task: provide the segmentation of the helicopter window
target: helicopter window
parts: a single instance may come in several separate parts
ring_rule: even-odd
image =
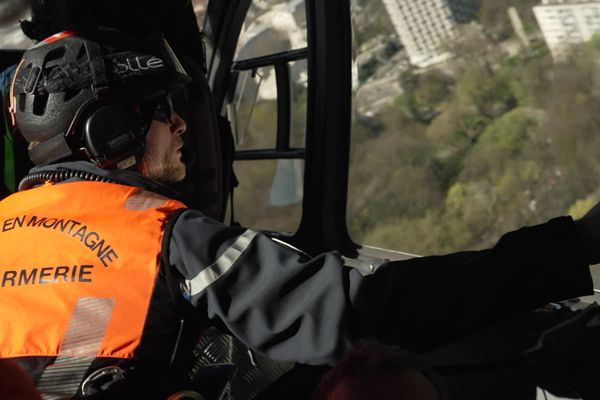
[[[273,148],[276,140],[277,120],[271,116],[277,116],[277,95],[276,74],[273,66],[269,66],[249,70],[239,71],[237,77],[236,93],[232,102],[228,104],[228,112],[231,118],[236,150],[243,150]]]
[[[307,47],[305,0],[286,1],[278,0],[253,0],[246,15],[238,43],[235,60],[254,58]]]
[[[207,6],[208,0],[192,0],[193,9],[196,16],[197,23],[199,27],[205,26],[204,25],[204,20],[206,13]]]
[[[303,190],[306,118],[307,55],[305,6],[304,1],[287,2],[275,1],[252,2],[239,40],[235,59],[232,68],[232,90],[228,97],[226,109],[232,125],[236,152],[235,172],[240,183],[233,196],[235,219],[244,225],[255,229],[294,232],[300,221]]]
[[[296,159],[282,159],[278,160],[271,160],[239,161],[234,164],[234,168],[240,183],[236,189],[234,197],[235,207],[235,220],[246,226],[250,226],[254,229],[281,232],[292,232],[297,229],[301,215],[301,204],[303,192],[303,182],[304,160]]]
[[[353,6],[355,62],[358,78],[354,92],[354,113],[347,220],[352,238],[359,243],[420,254],[431,254],[482,248],[493,245],[504,232],[526,225],[538,224],[558,215],[580,216],[600,199],[600,113],[600,75],[596,64],[600,54],[600,35],[595,17],[600,5],[582,9],[574,4],[540,4],[539,0],[492,2],[462,2],[461,19],[469,22],[464,24],[449,19],[453,12],[420,14],[413,10],[435,2],[409,2],[414,9],[391,9],[396,2],[376,2],[357,0]],[[407,29],[407,19],[417,22],[425,29]],[[600,287],[600,277],[595,276],[596,287]],[[598,275],[598,267],[591,270]]]
[[[28,6],[28,2],[16,0],[10,0],[4,1],[0,4],[0,49],[26,49],[32,46],[33,42],[26,36],[25,36],[21,30],[19,21],[30,19],[30,11]]]

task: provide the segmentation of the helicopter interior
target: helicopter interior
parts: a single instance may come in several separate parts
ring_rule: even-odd
[[[247,225],[313,255],[331,251],[341,252],[348,266],[370,275],[383,260],[412,258],[420,249],[391,250],[363,243],[355,237],[348,193],[360,189],[366,202],[369,198],[369,187],[352,188],[351,161],[363,157],[379,157],[354,147],[356,82],[361,80],[355,61],[357,29],[353,24],[353,2],[348,0],[240,1],[88,1],[74,7],[72,0],[60,0],[44,10],[44,1],[35,2],[40,31],[50,33],[88,24],[113,26],[140,34],[163,32],[193,81],[181,110],[190,128],[185,138],[188,176],[177,188],[187,204],[224,223]],[[488,399],[600,398],[600,387],[596,378],[600,312],[593,304],[595,297],[552,305],[530,314],[519,316],[440,348],[423,350],[421,357],[438,372],[450,399]],[[232,378],[229,395],[236,399],[307,399],[327,367],[279,363],[256,354],[257,361],[229,336],[214,331],[199,344],[200,351],[213,351],[212,355],[239,366]],[[3,173],[15,185],[31,165],[16,140],[10,167],[5,153]],[[17,63],[25,47],[0,49],[0,71]],[[530,365],[541,365],[537,370],[551,371],[541,377],[531,372]],[[364,125],[372,120],[363,116]],[[561,379],[566,385],[554,384]]]

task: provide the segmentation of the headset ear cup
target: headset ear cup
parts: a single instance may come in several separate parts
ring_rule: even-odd
[[[105,104],[90,110],[83,126],[83,136],[84,144],[90,157],[94,162],[105,165],[115,163],[131,155],[144,145],[147,127],[142,118],[130,106],[111,104]]]

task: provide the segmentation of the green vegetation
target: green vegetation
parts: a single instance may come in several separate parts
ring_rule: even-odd
[[[505,232],[522,226],[540,223],[554,216],[569,214],[579,218],[600,196],[600,38],[595,39],[575,50],[571,59],[564,64],[554,64],[546,48],[538,45],[513,58],[504,57],[493,47],[463,37],[459,44],[461,57],[442,67],[426,71],[408,71],[401,77],[405,93],[377,117],[379,124],[358,120],[354,127],[348,220],[353,238],[358,242],[423,254],[439,253],[490,246]],[[491,8],[483,7],[481,11],[493,16]]]
[[[536,30],[531,7],[539,1],[488,0],[480,2],[479,21],[483,29],[468,24],[462,28],[456,41],[448,44],[448,50],[460,56],[431,70],[406,70],[399,79],[404,92],[376,116],[356,120],[353,125],[348,210],[348,223],[352,237],[357,242],[419,254],[431,254],[487,247],[496,242],[502,233],[522,226],[540,223],[555,216],[569,214],[579,218],[600,196],[600,36],[574,50],[571,59],[561,64],[554,63],[543,41],[533,40],[530,48],[521,50],[519,55],[510,58],[502,51],[501,40],[509,39],[517,45],[505,9],[512,4],[518,9],[527,31]],[[269,205],[279,165],[274,161],[236,163],[241,186],[236,191],[236,214],[242,224],[257,228],[292,231],[297,227],[301,210],[300,202],[284,206]],[[393,29],[380,1],[356,0],[361,12],[355,18],[355,38],[358,44],[392,41]],[[273,147],[276,121],[276,102],[263,100],[256,105],[243,149]],[[299,87],[293,98],[293,146],[302,146],[307,94]],[[378,56],[360,81],[389,68],[385,58]]]
[[[387,37],[386,36],[394,35],[394,29],[392,23],[385,7],[382,1],[364,0],[355,0],[352,4],[354,9],[353,16],[355,43],[365,43],[379,36]]]
[[[535,6],[540,4],[541,0],[519,0],[518,2],[513,0],[475,0],[479,4],[478,15],[478,20],[485,30],[500,40],[506,39],[512,35],[512,28],[507,17],[507,9],[512,6],[516,8],[522,20],[526,33],[537,29],[537,24],[532,9]]]
[[[239,161],[234,164],[234,169],[240,183],[234,194],[235,209],[235,219],[243,225],[258,229],[289,232],[295,231],[299,225],[301,213],[303,162],[299,160],[265,160],[261,161]],[[238,144],[238,150],[275,149],[277,126],[277,101],[261,99],[252,108],[252,101],[242,102],[238,115],[243,114],[239,120],[246,121],[249,117],[249,122],[243,142]],[[290,139],[290,147],[304,147],[306,118],[306,91],[304,86],[297,84],[292,86],[292,133]],[[280,205],[282,201],[291,204]],[[272,204],[277,202],[275,198],[279,199],[278,205]]]

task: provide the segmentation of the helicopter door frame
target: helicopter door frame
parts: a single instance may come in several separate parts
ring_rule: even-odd
[[[307,57],[308,69],[306,138],[305,154],[298,152],[291,158],[304,158],[305,162],[302,213],[298,230],[288,238],[295,245],[312,254],[335,250],[351,256],[356,254],[357,246],[349,236],[346,221],[349,155],[350,151],[352,33],[349,0],[305,0],[308,37]],[[234,80],[232,76],[234,70],[243,67],[242,63],[235,64],[233,58],[245,16],[250,6],[250,0],[235,2],[209,1],[203,29],[205,36],[209,83],[212,89],[217,109],[222,111]],[[252,154],[252,159],[290,158],[282,147],[269,154]],[[278,143],[284,143],[282,129],[289,129],[289,122],[284,115],[278,122]],[[279,54],[271,61],[274,66],[296,50]],[[244,60],[245,64],[265,62],[265,57],[259,57],[263,60],[254,59]],[[243,159],[251,156],[236,151],[236,159]],[[286,99],[277,100],[289,104],[289,90]],[[285,104],[278,104],[279,110],[285,111]],[[282,82],[286,82],[286,78],[280,76]]]

